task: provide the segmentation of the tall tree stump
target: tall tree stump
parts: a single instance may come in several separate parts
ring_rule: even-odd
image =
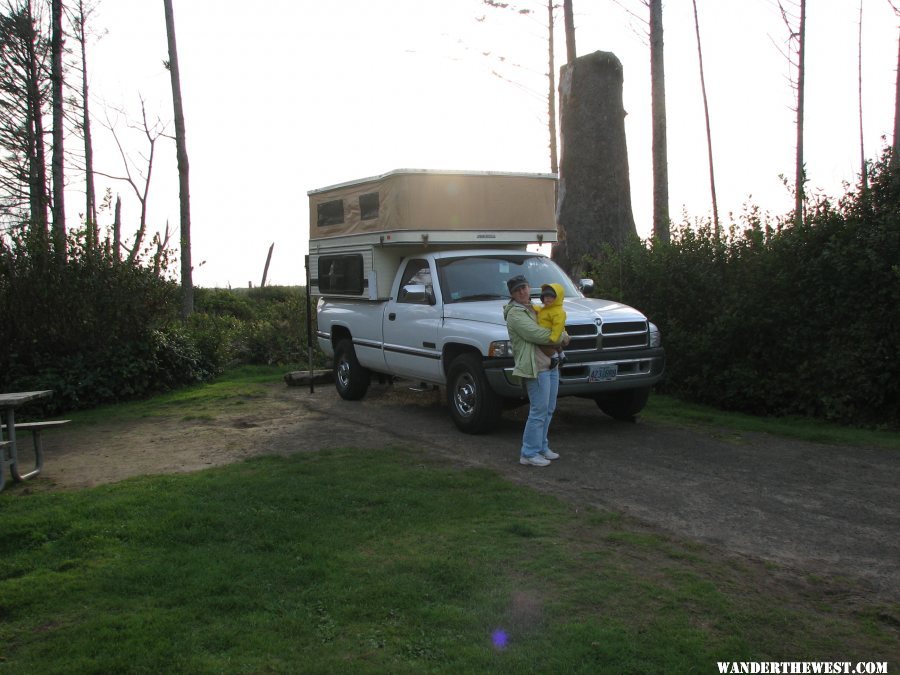
[[[582,260],[585,255],[599,253],[606,243],[618,252],[629,238],[637,238],[631,203],[629,171],[624,122],[625,112],[622,99],[623,71],[621,63],[613,53],[598,51],[578,58],[561,69],[559,90],[560,96],[561,157],[557,212],[557,218],[561,243],[554,248],[553,257],[575,280],[581,275]]]

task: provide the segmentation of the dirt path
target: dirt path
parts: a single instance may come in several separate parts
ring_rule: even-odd
[[[207,419],[161,418],[68,429],[47,436],[45,470],[35,482],[6,489],[25,491],[81,488],[145,474],[193,471],[265,454],[288,454],[342,446],[373,448],[399,444],[415,446],[463,465],[490,467],[513,480],[573,501],[622,512],[655,529],[713,545],[725,553],[775,562],[803,578],[811,574],[846,580],[853,592],[891,602],[900,600],[900,453],[876,448],[829,446],[713,429],[690,429],[644,422],[620,424],[602,415],[590,400],[563,399],[554,422],[552,442],[562,458],[546,469],[522,467],[515,461],[526,410],[508,411],[498,432],[489,436],[465,436],[452,426],[438,392],[417,393],[400,386],[373,386],[363,402],[341,402],[330,385],[318,385],[313,395],[306,388],[271,385],[265,397],[249,399],[240,405],[225,404]]]

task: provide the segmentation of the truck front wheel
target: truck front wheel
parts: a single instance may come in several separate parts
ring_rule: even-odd
[[[349,338],[340,341],[336,347],[334,361],[334,379],[336,388],[340,396],[346,400],[359,400],[366,394],[370,381],[370,372],[359,364],[352,342]]]
[[[447,390],[447,397],[452,420],[461,431],[471,434],[480,434],[487,433],[494,429],[500,419],[502,407],[502,399],[489,387],[479,355],[471,354],[462,354],[453,360],[448,371]]]
[[[634,417],[642,411],[647,402],[650,391],[649,387],[611,392],[603,394],[598,394],[595,398],[596,403],[603,412],[614,419],[622,421],[633,421]]]

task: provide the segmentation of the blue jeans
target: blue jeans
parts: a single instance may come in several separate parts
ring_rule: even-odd
[[[523,457],[532,457],[537,454],[550,449],[547,436],[552,416],[555,410],[559,385],[559,369],[539,372],[537,378],[524,380],[530,403],[529,415],[524,429],[521,453]]]

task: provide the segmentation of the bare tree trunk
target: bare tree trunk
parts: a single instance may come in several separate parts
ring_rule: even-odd
[[[558,152],[556,102],[556,86],[554,50],[554,35],[553,0],[548,0],[548,12],[549,42],[548,47],[549,59],[548,66],[549,70],[548,113],[548,123],[550,138],[550,157],[551,173],[559,175]],[[557,223],[557,242],[551,246],[551,258],[559,264],[564,258],[565,236],[563,226]],[[558,203],[559,193],[559,181],[557,180],[554,192],[554,203]]]
[[[564,0],[563,4],[564,14],[564,21],[567,52],[567,63],[571,63],[575,60],[576,56],[575,33],[573,11],[572,0]]]
[[[78,13],[76,18],[77,38],[80,44],[81,52],[82,76],[82,123],[84,138],[86,192],[85,212],[86,240],[88,251],[99,245],[99,234],[97,222],[96,199],[93,165],[93,150],[89,109],[89,90],[87,70],[86,45],[85,23],[87,19],[83,0],[78,0]]]
[[[900,165],[900,39],[898,39],[898,59],[896,80],[895,89],[895,114],[893,140],[891,165],[896,168]]]
[[[170,238],[170,227],[169,222],[167,219],[164,236],[161,238],[158,233],[155,238],[156,247],[156,251],[154,255],[154,266],[153,268],[155,276],[160,276],[162,269],[162,260]]]
[[[134,242],[127,259],[128,265],[133,265],[138,257],[147,226],[147,215],[149,190],[151,183],[155,154],[155,144],[162,132],[158,129],[158,123],[151,128],[147,119],[145,102],[141,98],[142,121],[144,133],[148,140],[149,149],[147,157],[147,167],[143,187],[139,187],[132,177],[127,156],[113,127],[110,128],[121,156],[126,175],[124,178],[110,175],[102,172],[95,172],[101,175],[118,180],[123,180],[131,186],[140,204],[140,212],[138,229],[135,234]]]
[[[51,0],[51,69],[53,136],[52,157],[52,184],[53,188],[52,213],[52,235],[56,257],[60,261],[65,259],[66,251],[66,233],[64,195],[64,125],[63,102],[63,70],[62,63],[63,41],[62,16],[63,12],[62,0]]]
[[[171,79],[175,121],[177,159],[179,178],[181,232],[181,267],[182,299],[182,315],[185,319],[192,314],[194,305],[193,294],[190,223],[189,164],[185,136],[185,126],[180,81],[172,0],[163,0],[165,13],[169,56],[169,67]]]
[[[260,286],[262,288],[266,286],[267,276],[274,247],[274,241],[270,246],[267,256]]]
[[[791,81],[792,86],[796,86],[797,101],[796,116],[796,131],[797,135],[795,167],[795,194],[794,223],[796,227],[802,226],[804,219],[803,208],[805,200],[805,184],[806,176],[803,155],[805,56],[805,0],[799,0],[800,14],[798,18],[787,11],[782,0],[777,0],[777,4],[789,33],[789,45],[787,55],[789,66],[797,68],[797,82]],[[793,60],[793,43],[797,44],[796,51],[797,57],[796,64]],[[793,20],[798,22],[797,29],[793,24]]]
[[[121,261],[121,228],[122,224],[121,219],[121,199],[117,194],[114,213],[113,236],[114,258],[117,261]]]
[[[37,44],[38,36],[31,11],[31,3],[27,2],[24,7],[28,34],[22,36],[27,54],[27,85],[26,83],[28,116],[26,127],[29,163],[29,187],[31,220],[45,246],[49,250],[49,230],[48,215],[49,203],[43,121],[43,99],[40,83],[42,70],[39,57]]]
[[[705,81],[698,14],[696,0],[693,0],[693,7],[694,13],[701,86],[704,110],[708,152],[710,184],[713,214],[713,218],[715,241],[719,240],[720,232],[714,172],[714,165],[711,135],[711,130],[707,95]]]
[[[664,242],[669,242],[669,229],[666,120],[662,8],[662,0],[650,0],[650,39],[651,61],[652,148],[653,160],[653,232],[655,239]]]
[[[143,184],[139,185],[132,173],[131,162],[123,148],[117,132],[112,123],[108,123],[107,127],[111,132],[123,163],[124,176],[118,176],[95,170],[95,174],[116,180],[124,181],[130,185],[140,205],[139,222],[127,260],[129,265],[133,265],[140,254],[147,227],[148,199],[154,167],[155,153],[155,145],[157,141],[164,132],[164,127],[158,118],[152,126],[148,121],[145,101],[141,97],[142,124],[143,132],[147,139],[149,149],[146,155],[141,154],[146,160],[146,168],[142,173],[140,169],[135,170]]]
[[[797,136],[796,163],[795,214],[794,218],[796,227],[803,226],[803,207],[805,199],[805,170],[803,156],[804,100],[805,68],[805,12],[806,0],[800,0],[800,12],[798,60],[797,99]]]
[[[556,88],[554,46],[554,29],[553,0],[548,0],[548,24],[549,28],[548,51],[549,86],[548,93],[548,124],[550,140],[550,159],[551,173],[558,174],[557,138],[556,127],[557,123],[556,112]]]
[[[572,279],[580,278],[585,255],[601,255],[607,245],[617,252],[622,251],[627,242],[637,240],[637,234],[632,211],[622,92],[624,76],[621,63],[614,54],[600,51],[579,57],[562,69],[559,84],[561,145],[559,195],[557,219],[566,238],[559,263]]]
[[[864,147],[863,124],[862,74],[862,40],[863,0],[859,0],[859,21],[858,44],[858,86],[859,108],[859,128],[860,150],[861,172],[861,184],[863,193],[867,192],[868,188],[867,169],[865,152]]]

